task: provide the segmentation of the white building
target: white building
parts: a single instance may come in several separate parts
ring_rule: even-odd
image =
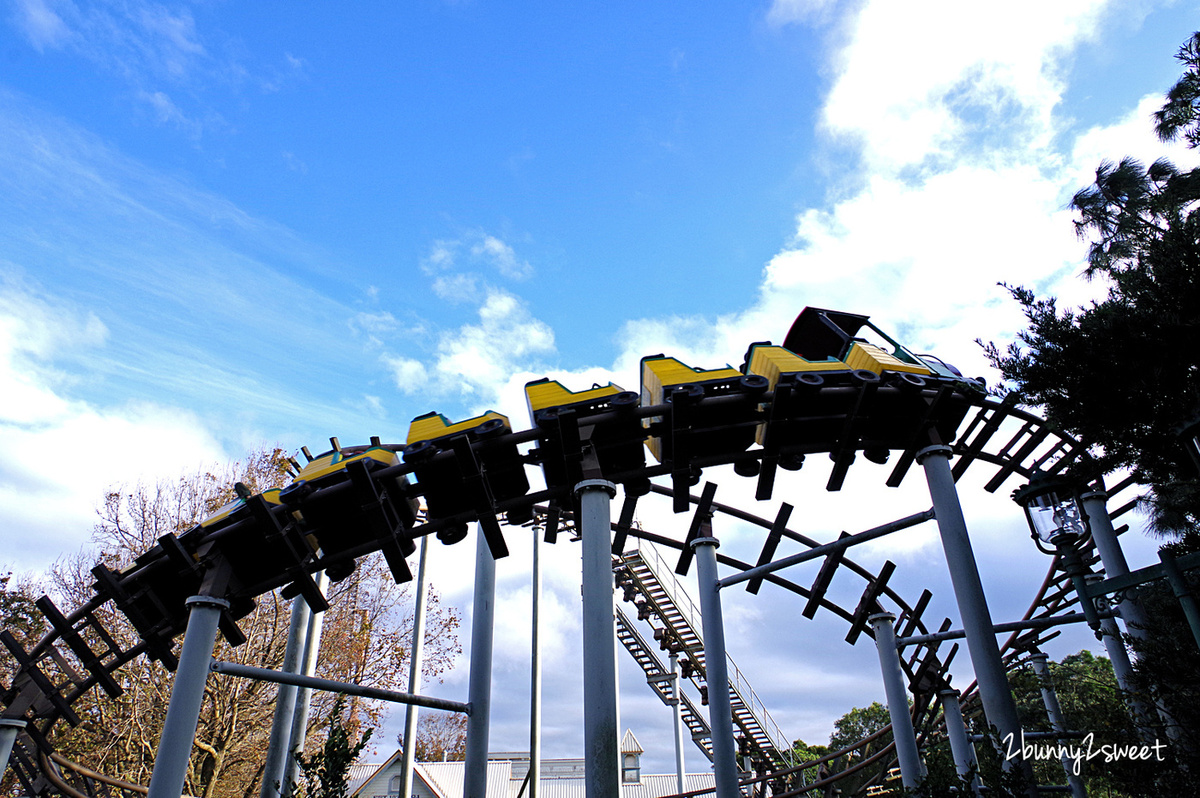
[[[643,774],[639,758],[644,751],[631,730],[627,730],[621,744],[622,782],[622,798],[658,798],[679,793],[676,774]],[[402,764],[401,751],[397,751],[381,764],[352,765],[348,789],[349,798],[399,798]],[[528,794],[529,753],[502,752],[489,754],[487,781],[487,798],[522,798]],[[412,798],[462,798],[465,762],[414,762]],[[585,791],[585,761],[581,759],[544,759],[541,763],[540,794],[543,798],[583,798]],[[684,775],[684,792],[714,787],[713,772]]]

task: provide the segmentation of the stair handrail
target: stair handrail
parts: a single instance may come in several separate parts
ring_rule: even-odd
[[[684,588],[675,577],[674,570],[665,560],[652,542],[637,539],[634,550],[646,565],[664,592],[676,607],[697,638],[702,639],[702,623],[700,614]],[[790,763],[792,748],[791,744],[782,730],[774,720],[727,651],[726,656],[732,688],[754,717],[772,745],[781,756]]]
[[[673,698],[677,697],[685,725],[689,726],[689,731],[694,742],[711,762],[712,759],[711,740],[711,731],[707,718],[697,711],[691,699],[680,687],[681,678],[677,673],[673,689]],[[663,675],[670,673],[621,608],[615,607],[618,621],[643,650],[649,659]],[[663,701],[667,700],[661,684],[655,683],[650,685]],[[687,721],[689,714],[696,722],[701,732],[697,733]]]
[[[699,610],[674,576],[673,567],[668,564],[653,544],[637,539],[635,551],[647,566],[669,599],[673,603],[696,638],[702,640],[702,622]],[[702,648],[695,652],[703,663],[704,652]],[[664,578],[664,573],[669,578]]]

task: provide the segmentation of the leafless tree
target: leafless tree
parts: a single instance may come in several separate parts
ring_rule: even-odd
[[[154,545],[160,535],[185,531],[235,497],[232,485],[240,481],[256,492],[289,482],[286,453],[267,448],[218,472],[207,471],[156,484],[115,488],[105,496],[89,549],[59,560],[49,576],[50,590],[64,607],[79,606],[92,595],[91,567],[98,560],[117,570]],[[350,577],[330,588],[317,674],[397,690],[406,686],[412,627],[412,603],[406,586],[397,586],[379,558],[367,557]],[[277,690],[274,684],[216,675],[208,681],[185,788],[186,794],[208,798],[245,798],[257,794]],[[94,769],[133,782],[148,783],[170,693],[171,675],[159,662],[139,660],[123,668],[118,677],[126,692],[117,699],[92,694],[77,709],[84,722],[75,729],[62,729],[54,742],[61,753]],[[256,610],[238,622],[248,641],[235,649],[219,641],[216,658],[276,669],[282,666],[290,613],[289,602],[272,593],[260,596]],[[455,610],[441,606],[432,592],[426,615],[427,643],[423,669],[427,678],[443,673],[460,649],[456,633],[461,619]],[[356,700],[347,707],[344,723],[352,732],[381,723],[387,707],[377,702]],[[334,698],[328,694],[315,694],[309,740],[318,742]],[[102,608],[104,626],[129,641],[136,639],[132,627],[114,608]]]

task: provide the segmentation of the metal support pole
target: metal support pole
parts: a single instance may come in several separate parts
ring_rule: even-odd
[[[706,679],[708,691],[711,739],[715,779],[715,798],[740,798],[740,791],[736,758],[737,747],[734,735],[721,602],[719,593],[716,549],[720,543],[712,536],[711,523],[703,519],[698,537],[691,544],[695,555],[704,644]]]
[[[938,692],[942,702],[944,721],[956,770],[961,778],[971,778],[971,790],[977,797],[980,793],[980,782],[977,770],[978,766],[976,755],[973,745],[968,737],[961,709],[960,694],[956,689],[947,688]]]
[[[672,651],[670,655],[670,671],[672,678],[672,697],[671,701],[673,721],[673,730],[677,793],[684,793],[684,776],[685,768],[682,711],[682,686],[678,652]]]
[[[468,700],[470,707],[465,754],[464,798],[486,798],[487,776],[487,758],[490,728],[490,712],[496,579],[495,574],[495,562],[482,530],[477,528],[475,577],[470,657],[469,696]]]
[[[1103,636],[1097,609],[1088,592],[1087,579],[1088,574],[1087,569],[1078,550],[1072,545],[1057,545],[1056,550],[1066,573],[1070,579],[1078,597],[1081,609],[1088,624],[1093,630],[1098,640]]]
[[[1100,557],[1107,578],[1111,579],[1130,575],[1130,570],[1106,507],[1107,494],[1101,491],[1092,491],[1081,496],[1094,544]],[[1153,714],[1145,701],[1136,697],[1132,679],[1133,671],[1131,660],[1119,627],[1113,620],[1101,625],[1105,643],[1118,685],[1124,692],[1142,740],[1148,743],[1155,739]],[[1145,640],[1148,634],[1148,618],[1135,590],[1124,590],[1118,605],[1126,633],[1133,638]],[[1172,740],[1177,738],[1177,730],[1169,714],[1161,704],[1156,707],[1158,715]]]
[[[1099,613],[1101,617],[1099,624],[1099,637],[1104,645],[1114,672],[1115,678],[1133,718],[1140,739],[1147,744],[1157,739],[1154,730],[1154,716],[1148,704],[1136,695],[1133,689],[1133,667],[1125,641],[1115,618],[1105,613]],[[1126,601],[1121,603],[1121,612],[1130,607],[1136,607],[1140,611],[1140,603]],[[1085,584],[1104,578],[1097,574],[1086,574]],[[1169,716],[1161,714],[1163,722],[1168,724]],[[1144,636],[1144,625],[1138,627]],[[1094,599],[1086,598],[1087,603],[1092,603]],[[1085,599],[1081,596],[1081,604]],[[1127,622],[1127,628],[1131,628]]]
[[[1155,738],[1152,729],[1152,715],[1144,702],[1137,698],[1131,690],[1133,669],[1124,640],[1114,618],[1101,616],[1088,590],[1089,582],[1094,578],[1102,578],[1098,575],[1089,573],[1078,550],[1072,546],[1056,546],[1058,554],[1077,594],[1081,608],[1096,636],[1104,645],[1119,686],[1124,692],[1124,697],[1133,717],[1140,738],[1146,743]],[[1127,607],[1140,613],[1140,606],[1131,601],[1125,601],[1120,605],[1123,613]],[[1123,561],[1123,554],[1118,563],[1118,568]]]
[[[532,567],[531,676],[530,731],[529,798],[540,798],[541,753],[541,708],[542,686],[540,619],[540,607],[542,588],[542,579],[540,557],[541,539],[539,530],[535,527],[533,531]]]
[[[1171,586],[1176,597],[1183,610],[1196,643],[1200,648],[1200,609],[1187,579],[1178,566],[1174,555],[1164,548],[1159,550],[1159,556],[1162,563],[1163,572]]]
[[[1048,656],[1038,651],[1029,658],[1038,681],[1043,701],[1052,730],[1059,733],[1065,732],[1067,729],[1048,666]],[[1070,758],[1064,752],[1060,758],[1073,798],[1086,798],[1087,793],[1081,776],[1076,772],[1077,760]]]
[[[230,676],[284,684],[290,684],[306,688],[375,700],[410,705],[451,712],[469,714],[471,708],[465,703],[429,696],[398,692],[354,683],[344,682],[228,662],[215,661],[210,666],[211,672]]]
[[[416,597],[415,602],[408,688],[411,694],[417,694],[421,686],[421,680],[425,618],[428,590],[426,575],[426,566],[428,550],[428,534],[421,537]],[[410,796],[412,792],[412,777],[415,752],[419,708],[411,703],[406,709],[406,721],[404,730],[400,796]]]
[[[1146,701],[1135,697],[1132,663],[1118,624],[1111,620],[1101,623],[1102,638],[1112,664],[1118,685],[1122,690],[1135,720],[1139,735],[1145,743],[1155,739],[1153,714]],[[1089,528],[1107,578],[1127,576],[1130,570],[1106,506],[1107,494],[1101,491],[1092,491],[1082,495],[1083,508],[1088,517]],[[1140,640],[1146,640],[1148,622],[1144,609],[1134,590],[1121,591],[1121,599],[1118,605],[1126,633]],[[1160,706],[1157,713],[1168,728],[1173,727],[1169,716]]]
[[[227,600],[209,596],[194,596],[185,601],[189,609],[189,617],[172,688],[171,695],[149,785],[148,798],[178,798],[182,794],[215,642],[221,612],[230,606]]]
[[[281,798],[283,784],[287,754],[290,749],[290,734],[295,709],[298,688],[294,685],[280,684],[278,689],[269,743],[260,788],[260,798]],[[299,673],[306,641],[311,610],[303,596],[292,599],[289,629],[282,670],[291,673]]]
[[[311,688],[299,687],[296,694],[296,705],[293,715],[282,789],[286,795],[295,786],[299,776],[299,764],[297,756],[302,754],[306,743],[311,701]],[[316,669],[320,646],[324,613],[310,613],[300,673],[305,676],[314,676]],[[329,581],[323,570],[314,575],[314,580],[319,591],[324,594]]]
[[[1081,496],[1094,543],[1103,565],[1106,577],[1111,578],[1128,575],[1130,570],[1106,507],[1107,494],[1099,491],[1092,491]],[[1145,637],[1146,619],[1144,609],[1136,597],[1129,591],[1125,591],[1119,605],[1121,616],[1130,635],[1141,638]]]
[[[26,721],[18,718],[0,718],[0,777],[5,774],[13,747],[19,732],[26,727]]]
[[[591,479],[580,482],[575,489],[580,505],[579,531],[582,538],[583,637],[585,798],[611,798],[620,794],[620,754],[618,721],[615,630],[613,594],[615,586],[612,568],[610,503],[616,491],[613,483],[603,480]]]
[[[961,615],[971,661],[974,669],[987,722],[998,730],[1001,747],[1008,740],[1019,742],[1021,730],[1016,708],[1007,680],[1005,669],[996,640],[990,615],[949,463],[951,449],[946,446],[930,446],[917,453],[917,459],[924,469],[951,578],[956,600]],[[1028,777],[1032,795],[1034,791],[1031,766],[1019,759],[1004,762],[1006,767],[1020,765]]]
[[[867,620],[873,630],[884,684],[887,703],[903,787],[907,790],[916,790],[924,778],[924,770],[916,740],[908,699],[908,693],[897,647],[893,623],[896,617],[891,612],[871,614]]]

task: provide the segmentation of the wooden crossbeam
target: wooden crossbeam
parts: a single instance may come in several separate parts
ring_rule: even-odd
[[[889,560],[885,562],[878,575],[869,582],[854,613],[851,628],[846,638],[846,642],[853,645],[865,627],[867,619],[871,614],[880,610],[877,599],[886,587],[887,583],[895,569],[895,564]]]
[[[451,444],[471,502],[476,512],[479,524],[494,560],[508,556],[509,552],[494,511],[494,502],[478,461],[475,456],[468,438],[464,435],[451,439]]]
[[[65,720],[72,726],[78,726],[81,720],[58,690],[15,638],[8,630],[0,631],[0,641],[19,664],[22,672],[30,679],[34,686],[60,713]]]
[[[637,504],[638,496],[626,491],[616,530],[614,534],[611,552],[616,555],[623,554],[628,534],[631,528]]]
[[[762,550],[758,559],[757,566],[766,565],[772,561],[779,543],[782,537],[793,509],[792,505],[783,503],[780,507],[776,517],[770,529]],[[763,580],[761,576],[747,581],[746,591],[752,594],[757,594],[761,587]]]
[[[694,514],[675,569],[675,573],[682,576],[687,574],[694,556],[691,543],[698,538],[702,522],[711,518],[712,512],[711,507],[717,487],[716,483],[706,482]],[[689,500],[686,491],[684,495],[685,502]]]
[[[806,618],[813,619],[825,594],[830,586],[834,574],[844,558],[846,547],[842,547],[830,552],[826,557],[810,590],[810,596],[801,614]],[[842,532],[838,540],[842,540],[851,536],[848,532]]]
[[[110,697],[119,697],[123,691],[117,682],[113,679],[98,657],[70,622],[61,613],[48,596],[43,596],[34,603],[82,664],[96,679],[98,683]]]

